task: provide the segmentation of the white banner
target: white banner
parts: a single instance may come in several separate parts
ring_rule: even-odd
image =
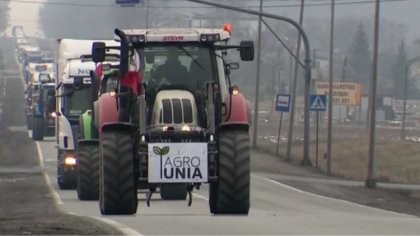
[[[204,182],[208,182],[208,156],[207,143],[153,143],[148,145],[148,181],[151,183],[191,183],[195,182],[199,183]]]

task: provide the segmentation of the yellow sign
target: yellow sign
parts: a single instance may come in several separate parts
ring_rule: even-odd
[[[334,82],[333,85],[333,104],[344,105],[360,105],[361,103],[362,88],[361,84],[357,83],[341,82]],[[316,93],[319,94],[324,94],[328,96],[329,87],[329,83],[327,82],[317,82],[316,85]]]

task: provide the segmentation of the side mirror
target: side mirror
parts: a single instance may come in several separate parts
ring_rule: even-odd
[[[240,56],[242,61],[253,61],[254,59],[254,42],[252,41],[242,41],[240,44]]]
[[[94,42],[92,46],[92,58],[93,62],[98,63],[105,61],[106,51],[106,44],[103,42]]]

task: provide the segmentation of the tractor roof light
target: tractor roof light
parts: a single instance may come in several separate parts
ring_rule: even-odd
[[[223,25],[223,29],[228,32],[229,32],[230,35],[232,32],[232,24],[228,23],[226,23]]]
[[[220,35],[218,34],[202,34],[200,37],[200,41],[203,42],[215,42],[220,41]]]
[[[128,41],[131,43],[141,43],[145,42],[145,36],[143,35],[130,35],[132,36],[128,36]]]

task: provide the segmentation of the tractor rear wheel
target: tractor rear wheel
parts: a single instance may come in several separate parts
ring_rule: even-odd
[[[138,202],[137,197],[137,181],[135,173],[135,164],[133,148],[132,134],[126,131],[106,130],[102,133],[100,152],[100,173],[99,202],[101,213],[105,215],[112,215],[121,214],[119,215],[135,214],[137,210],[137,206]]]
[[[209,200],[210,212],[214,214],[248,214],[250,206],[250,156],[249,135],[248,131],[242,130],[227,130],[223,131],[220,131],[219,142],[219,155],[218,159],[219,165],[219,176],[218,181],[210,184]]]
[[[79,143],[77,153],[78,164],[77,169],[77,192],[79,200],[99,200],[99,145],[96,143]]]
[[[187,184],[177,183],[175,184],[161,184],[160,191],[161,198],[165,200],[185,200],[187,197]]]

